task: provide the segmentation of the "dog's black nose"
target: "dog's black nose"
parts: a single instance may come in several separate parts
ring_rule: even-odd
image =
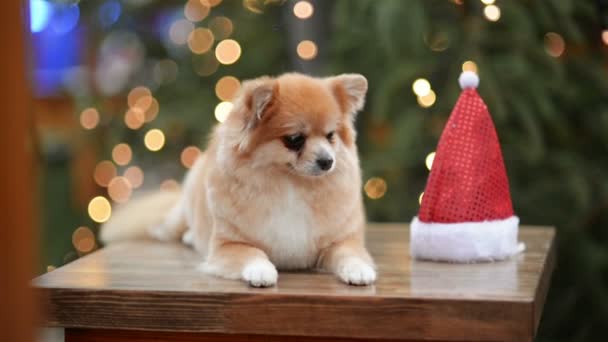
[[[316,162],[320,169],[325,171],[329,170],[332,166],[334,161],[332,160],[334,159],[324,158],[320,158],[316,160]]]

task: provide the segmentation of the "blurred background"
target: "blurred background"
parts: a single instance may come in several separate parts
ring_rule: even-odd
[[[39,188],[40,260],[38,273],[46,272],[102,247],[96,238],[99,224],[110,218],[113,208],[144,189],[173,189],[204,147],[207,134],[216,123],[224,120],[232,105],[230,101],[244,79],[296,70],[322,76],[350,72],[365,74],[371,84],[367,104],[357,121],[367,213],[371,221],[409,221],[416,213],[440,133],[459,94],[457,76],[465,69],[480,74],[480,92],[491,110],[502,144],[515,210],[525,224],[558,226],[559,260],[537,341],[605,341],[608,319],[608,79],[608,1],[558,0],[434,0],[430,1],[370,0],[115,0],[64,1],[29,0],[28,64],[33,93]]]

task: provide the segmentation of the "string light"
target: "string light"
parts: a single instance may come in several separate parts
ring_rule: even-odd
[[[317,56],[318,50],[317,46],[313,41],[309,40],[302,40],[297,46],[296,51],[298,55],[301,59],[308,60],[314,59]]]
[[[417,97],[418,104],[422,107],[425,108],[431,107],[436,101],[436,95],[434,91],[433,90],[429,90],[429,91],[426,95]]]
[[[385,180],[381,178],[377,177],[372,177],[366,182],[364,186],[364,190],[367,196],[371,199],[378,199],[382,198],[385,194],[387,190],[387,185]]]
[[[157,129],[151,129],[145,134],[144,139],[144,145],[151,151],[155,152],[161,150],[165,143],[165,138],[164,134],[161,130]]]
[[[80,123],[82,127],[88,130],[94,129],[99,123],[100,119],[98,111],[94,108],[87,108],[82,111],[80,115]]]
[[[168,180],[164,180],[160,185],[160,190],[163,191],[168,191],[170,192],[179,190],[180,187],[178,182],[176,180],[172,179],[166,179]]]
[[[194,164],[201,152],[199,148],[195,146],[187,146],[181,153],[180,158],[182,165],[187,168],[191,168]]]
[[[132,166],[128,168],[124,172],[123,176],[128,180],[132,187],[134,189],[138,188],[143,184],[144,180],[144,174],[142,169],[136,166]]]
[[[419,205],[420,205],[422,201],[424,196],[424,192],[421,192],[418,198],[418,201]]]
[[[219,99],[224,101],[228,101],[232,100],[240,88],[240,81],[236,78],[232,76],[224,76],[216,83],[215,90],[216,95]]]
[[[190,34],[195,28],[193,23],[185,19],[180,19],[172,23],[169,30],[169,37],[171,41],[177,45],[183,45],[187,43],[188,38]]]
[[[193,22],[198,22],[206,18],[210,11],[210,5],[206,1],[198,0],[189,0],[184,7],[184,16],[189,20]]]
[[[216,47],[215,51],[215,55],[217,59],[221,64],[228,65],[234,64],[241,56],[241,48],[238,42],[232,39],[225,39],[220,42]]]
[[[230,102],[224,101],[218,104],[215,108],[214,114],[217,121],[221,123],[225,121],[229,115],[234,105]]]
[[[499,20],[501,15],[501,12],[499,7],[495,5],[489,5],[484,8],[484,16],[485,16],[487,20],[495,22]]]
[[[462,65],[462,71],[471,71],[475,73],[477,73],[478,69],[476,63],[472,61],[468,60],[470,61],[465,61]]]
[[[74,231],[72,235],[72,243],[76,250],[81,253],[87,253],[91,251],[95,248],[95,237],[93,233],[90,228],[84,226],[80,226]]]
[[[105,160],[107,161],[102,161],[97,164],[94,171],[93,178],[97,184],[103,187],[107,187],[112,178],[116,176],[117,172],[116,168],[112,162]]]
[[[607,30],[603,30],[601,35],[603,43],[606,45],[608,45],[608,28]]]
[[[112,209],[109,201],[105,197],[101,196],[97,196],[90,201],[88,205],[88,213],[91,219],[96,222],[101,223],[106,222],[111,216]]]
[[[188,45],[191,51],[196,54],[202,54],[210,50],[213,45],[214,41],[214,37],[212,31],[208,29],[204,28],[197,28],[189,34],[188,41]]]
[[[132,151],[129,145],[128,145],[124,143],[120,143],[115,146],[112,150],[112,158],[117,165],[121,165],[122,166],[126,165],[131,161],[132,155]]]
[[[412,85],[412,89],[415,94],[420,97],[420,96],[424,96],[429,94],[431,90],[431,86],[428,80],[427,80],[423,78],[419,78],[414,81]]]
[[[428,154],[425,159],[425,164],[428,170],[430,171],[432,167],[435,156],[435,152],[432,152]]]
[[[553,57],[560,57],[564,53],[565,49],[565,42],[561,35],[554,32],[550,32],[545,35],[544,40],[546,53]]]
[[[220,40],[228,38],[232,34],[233,30],[233,25],[232,21],[228,18],[223,16],[216,16],[209,22],[208,26],[214,35],[216,39]]]
[[[119,176],[112,179],[108,186],[108,194],[110,198],[114,201],[118,203],[122,203],[126,202],[130,198],[132,191],[132,185],[126,177]]]
[[[306,1],[299,1],[294,5],[293,10],[294,14],[297,18],[302,19],[307,19],[311,17],[314,13],[314,8],[312,4],[310,2]]]

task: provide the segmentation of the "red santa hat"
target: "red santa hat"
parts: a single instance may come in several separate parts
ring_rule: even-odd
[[[480,78],[474,73],[466,70],[459,78],[460,85],[463,90],[445,126],[440,138],[418,215],[411,223],[411,253],[414,258],[454,262],[468,262],[502,260],[520,252],[526,247],[517,241],[519,220],[513,211],[508,182],[498,137],[487,107],[476,90]]]

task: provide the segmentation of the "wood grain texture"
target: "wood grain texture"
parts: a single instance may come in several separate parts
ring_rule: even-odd
[[[194,252],[180,245],[145,242],[128,242],[111,246],[38,278],[35,283],[39,294],[48,306],[48,325],[62,327],[244,334],[424,340],[469,341],[525,341],[534,336],[552,270],[554,230],[550,228],[522,228],[519,238],[527,244],[526,252],[507,261],[481,264],[451,264],[416,261],[409,259],[408,226],[396,224],[370,224],[368,231],[368,246],[378,265],[380,278],[373,287],[353,287],[342,284],[332,275],[309,272],[280,273],[278,287],[266,289],[252,289],[242,282],[209,277],[194,270],[201,258]]]

